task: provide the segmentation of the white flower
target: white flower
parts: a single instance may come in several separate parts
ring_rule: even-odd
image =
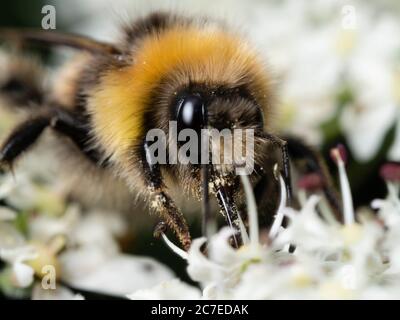
[[[23,236],[16,229],[12,224],[13,221],[16,217],[16,213],[8,208],[4,207],[0,207],[0,249],[6,249],[15,248],[24,244],[25,241]]]
[[[187,259],[189,263],[187,270],[192,279],[196,281],[199,281],[206,284],[212,282],[216,273],[219,273],[220,269],[219,265],[207,259],[201,251],[202,245],[206,242],[206,238],[204,238],[194,240],[190,249]],[[223,240],[227,241],[227,238]]]
[[[341,116],[341,124],[354,155],[361,161],[367,161],[375,155],[382,143],[384,137],[390,127],[399,122],[400,89],[399,70],[400,60],[397,53],[400,49],[400,41],[397,36],[400,30],[397,18],[390,15],[374,17],[365,17],[366,23],[357,29],[356,47],[349,59],[346,75],[348,83],[355,100],[345,106],[344,111]],[[400,140],[396,138],[389,155],[394,159],[399,158],[399,154],[395,150],[399,148]]]
[[[36,258],[37,254],[35,250],[32,246],[26,246],[10,249],[0,248],[0,258],[10,264],[12,269],[12,280],[15,286],[24,288],[32,284],[33,280],[34,272],[33,268],[24,263],[26,261],[32,260]]]
[[[89,247],[84,251],[69,251],[61,256],[61,264],[63,268],[63,280],[71,286],[88,291],[99,292],[117,296],[124,296],[138,290],[149,288],[161,282],[169,280],[174,277],[173,273],[165,266],[151,258],[140,257],[121,254],[117,254],[107,257],[98,250],[94,253],[90,251],[95,248]]]
[[[0,259],[11,265],[11,282],[17,287],[26,288],[33,282],[34,270],[24,262],[28,260],[34,259],[37,255],[33,247],[25,245],[25,241],[22,235],[10,224],[16,217],[16,213],[12,210],[5,207],[0,207]]]
[[[28,287],[32,284],[34,276],[34,269],[25,263],[27,261],[36,258],[37,254],[33,247],[26,245],[24,237],[20,234],[12,224],[17,215],[14,211],[6,207],[0,207],[0,259],[10,265],[10,271],[11,281],[14,286],[22,288]],[[10,189],[10,185],[0,183],[0,198],[7,196]]]
[[[390,264],[386,274],[395,274],[400,275],[400,226],[400,212],[399,183],[389,182],[388,180],[387,184],[388,190],[388,196],[385,200],[377,199],[372,202],[372,207],[378,210],[378,215],[382,220],[388,229],[383,245],[383,252],[387,257],[390,262]]]
[[[119,251],[118,245],[116,241],[116,238],[125,234],[126,228],[122,217],[117,213],[114,214],[109,212],[105,213],[95,212],[91,212],[79,220],[69,234],[71,245],[88,246],[95,246],[101,248],[106,252],[115,252]]]
[[[0,206],[0,221],[7,221],[14,220],[16,217],[16,212],[6,207],[4,207]]]
[[[236,285],[240,282],[241,276],[250,265],[264,262],[271,250],[263,248],[259,242],[258,227],[258,219],[255,204],[254,196],[251,192],[249,181],[247,176],[241,176],[244,184],[246,196],[247,196],[250,230],[249,242],[238,250],[234,250],[228,243],[233,231],[227,228],[222,229],[219,233],[211,237],[207,247],[208,253],[207,258],[202,251],[202,245],[206,242],[206,238],[195,239],[193,242],[188,254],[180,254],[188,263],[187,271],[193,280],[200,282],[203,292],[203,298],[231,298]],[[163,234],[164,241],[176,252],[179,253],[181,249],[177,249]],[[242,226],[242,230],[247,230]],[[248,238],[247,233],[245,238]]]
[[[388,193],[387,198],[383,200],[381,199],[375,199],[371,205],[374,209],[379,209],[378,214],[380,218],[382,218],[386,225],[392,230],[396,230],[396,228],[400,226],[400,199],[398,198],[399,194],[399,185],[392,182],[387,182]]]
[[[31,161],[23,161],[15,173],[8,173],[4,175],[0,175],[0,199],[7,198],[7,202],[12,206],[21,210],[38,210],[43,213],[51,215],[56,215],[62,213],[64,209],[64,203],[61,195],[55,186],[51,186],[34,182],[39,176],[41,181],[49,178],[45,175],[34,168],[35,166],[30,163]],[[39,159],[35,158],[33,153],[30,157],[33,163],[42,163]]]
[[[29,223],[29,231],[31,238],[36,240],[45,242],[58,235],[69,235],[79,222],[81,217],[80,209],[76,206],[70,206],[66,211],[61,217],[55,217],[42,214],[32,218]]]
[[[13,219],[17,216],[14,211],[0,206],[0,258],[8,264],[12,283],[16,287],[27,287],[32,284],[34,273],[40,275],[43,264],[51,264],[55,266],[57,280],[61,280],[70,285],[84,290],[95,291],[122,297],[137,290],[151,287],[161,282],[172,279],[174,275],[168,268],[150,258],[137,257],[120,253],[119,245],[116,239],[124,236],[127,230],[125,222],[122,216],[108,212],[91,211],[83,214],[78,206],[71,204],[61,216],[50,210],[47,214],[29,216],[28,239],[22,236],[13,225]],[[24,199],[24,206],[28,211],[37,206],[37,200],[32,175],[28,174],[21,174],[16,180],[10,179],[11,174],[4,176],[0,188],[3,192],[2,196],[8,200],[12,198],[18,206],[20,197],[24,198],[27,189],[34,192],[28,200]],[[72,299],[76,297],[67,290],[58,285],[58,289],[50,293],[35,286],[32,294],[34,299]],[[32,267],[26,263],[30,259]],[[28,241],[32,243],[32,247],[27,245]],[[64,248],[62,254],[58,252]],[[58,198],[54,201],[63,201]],[[25,191],[21,192],[20,187]]]
[[[293,259],[287,254],[283,257],[277,257],[271,256],[271,261],[257,264],[250,265],[246,271],[241,275],[241,280],[232,292],[232,299],[306,299],[312,297],[312,285],[320,279],[322,273],[315,261],[308,261],[299,257],[298,262]]]
[[[77,288],[119,296],[123,296],[134,291],[152,286],[158,283],[172,278],[173,274],[168,268],[151,259],[121,254],[116,238],[124,235],[127,230],[122,217],[117,214],[98,212],[80,213],[80,209],[76,206],[70,206],[65,214],[58,218],[42,215],[32,220],[29,227],[32,239],[47,242],[58,235],[63,235],[67,238],[66,249],[58,257],[61,273],[58,277],[66,283]]]
[[[313,195],[299,213],[292,209],[286,209],[286,215],[290,220],[289,227],[280,231],[274,243],[278,248],[288,244],[293,244],[297,246],[299,250],[304,250],[316,252],[324,252],[329,255],[336,251],[340,247],[341,243],[340,238],[338,238],[338,231],[335,227],[325,222],[319,215],[316,209],[319,198]],[[318,238],[318,242],[314,240]]]
[[[299,34],[299,40],[293,53],[294,57],[288,70],[282,81],[281,104],[278,109],[281,113],[284,126],[280,128],[303,138],[310,143],[317,144],[321,144],[321,132],[320,125],[334,116],[336,109],[336,98],[340,89],[339,82],[342,69],[342,63],[341,58],[335,51],[334,44],[334,40],[338,31],[338,26],[331,26],[323,28],[316,28],[315,31],[308,31],[303,34]]]

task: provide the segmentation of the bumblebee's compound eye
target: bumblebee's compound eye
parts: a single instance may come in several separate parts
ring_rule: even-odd
[[[178,107],[177,116],[177,122],[179,130],[183,129],[188,128],[198,131],[205,126],[206,122],[206,118],[204,102],[200,96],[196,95],[190,95],[183,98],[180,102]]]

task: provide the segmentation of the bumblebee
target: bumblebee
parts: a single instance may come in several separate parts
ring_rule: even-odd
[[[28,43],[33,42],[53,46],[68,46],[82,52],[67,65],[51,89],[41,87],[17,68],[0,87],[1,94],[17,105],[29,105],[29,117],[12,131],[2,144],[0,151],[0,163],[5,168],[11,167],[21,154],[29,150],[48,127],[60,140],[60,145],[69,145],[83,157],[92,171],[108,177],[107,183],[113,188],[115,182],[120,186],[113,191],[124,190],[133,198],[139,195],[148,202],[162,220],[175,233],[184,249],[190,248],[191,237],[186,220],[168,191],[177,187],[183,195],[202,199],[206,208],[209,195],[215,195],[222,212],[228,223],[234,227],[239,213],[245,222],[246,216],[241,187],[233,167],[223,168],[212,165],[153,163],[149,154],[149,143],[145,138],[147,132],[154,127],[163,130],[168,138],[168,121],[176,121],[179,128],[254,129],[254,171],[250,176],[259,211],[271,217],[277,206],[280,192],[291,194],[290,161],[307,158],[308,169],[320,173],[324,178],[330,198],[335,205],[325,168],[314,151],[296,139],[290,138],[284,140],[273,133],[274,117],[274,79],[272,73],[245,39],[221,23],[203,18],[190,18],[169,13],[154,13],[123,27],[122,40],[114,44],[104,43],[80,36],[47,31],[4,29],[0,31],[0,39],[7,42]],[[277,163],[288,190],[280,190],[274,169]],[[205,208],[205,219],[210,215]]]

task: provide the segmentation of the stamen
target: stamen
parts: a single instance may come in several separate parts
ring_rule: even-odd
[[[392,182],[395,183],[400,183],[400,164],[396,163],[385,163],[380,169],[380,176],[386,181]]]
[[[175,253],[183,259],[186,260],[188,260],[188,253],[183,250],[170,241],[168,238],[165,234],[166,233],[161,233],[161,236],[167,246]]]
[[[334,162],[338,165],[339,159],[345,164],[347,163],[347,152],[343,144],[338,144],[336,148],[331,149],[330,154],[331,157]]]
[[[284,208],[286,207],[286,203],[287,199],[285,190],[286,190],[285,182],[282,176],[280,174],[279,178],[280,182],[280,191],[281,189],[280,196],[280,203],[272,226],[269,233],[270,238],[275,238],[282,224],[284,216]]]
[[[249,220],[250,242],[251,245],[255,246],[259,246],[259,229],[258,218],[257,207],[252,188],[249,179],[247,175],[240,175],[243,186],[245,191],[247,207]]]
[[[166,245],[175,253],[183,259],[186,260],[188,259],[188,253],[180,248],[170,241],[166,235],[165,234],[167,227],[166,223],[162,221],[157,224],[153,232],[153,236],[158,239],[161,237]]]
[[[242,239],[243,245],[248,245],[250,242],[249,236],[247,232],[246,228],[241,217],[240,212],[238,215],[238,222]]]
[[[353,202],[351,192],[350,186],[346,172],[345,167],[346,153],[343,145],[339,145],[338,147],[331,150],[331,156],[338,166],[341,190],[343,201],[344,223],[347,225],[355,223]]]

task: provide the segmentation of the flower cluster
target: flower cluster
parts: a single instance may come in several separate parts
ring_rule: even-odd
[[[318,192],[319,178],[311,175],[299,181],[299,185],[302,189],[298,194],[302,206],[300,210],[287,207],[285,192],[281,194],[280,205],[266,241],[258,228],[258,214],[249,182],[246,176],[241,176],[247,200],[250,227],[241,226],[243,245],[236,250],[228,242],[234,231],[228,228],[223,228],[209,239],[202,238],[194,240],[190,250],[186,252],[177,247],[163,234],[163,239],[173,251],[187,261],[187,271],[191,279],[199,283],[200,289],[189,285],[176,278],[168,268],[150,258],[132,256],[121,253],[117,239],[127,231],[125,225],[118,214],[91,211],[82,213],[77,205],[67,205],[55,187],[40,184],[32,168],[20,167],[15,177],[11,174],[0,175],[0,259],[3,264],[0,274],[0,289],[4,294],[15,297],[30,297],[34,299],[82,299],[69,288],[78,288],[95,292],[100,292],[133,299],[278,299],[345,298],[367,299],[374,298],[396,298],[400,289],[400,201],[399,197],[400,181],[400,164],[390,163],[383,166],[380,173],[387,183],[388,195],[385,199],[377,199],[372,202],[371,209],[362,208],[354,212],[349,182],[346,174],[343,150],[338,148],[331,153],[338,166],[343,203],[343,224],[336,219],[323,194]],[[286,190],[284,180],[280,177],[281,189]],[[287,225],[283,227],[283,220],[287,220]]]
[[[83,212],[78,205],[71,204],[67,205],[61,194],[57,194],[55,186],[47,183],[39,183],[44,179],[37,179],[32,168],[25,168],[21,165],[15,175],[10,173],[0,176],[0,292],[8,296],[16,298],[49,299],[82,299],[81,295],[74,293],[81,290],[123,297],[130,292],[151,286],[174,277],[172,271],[151,258],[128,255],[121,252],[118,240],[127,232],[125,221],[117,213],[95,211]]]
[[[270,230],[268,244],[262,244],[259,239],[257,217],[253,196],[249,188],[247,178],[242,177],[247,197],[250,225],[250,236],[246,234],[246,229],[242,226],[244,245],[238,249],[232,248],[228,241],[233,231],[227,228],[222,229],[207,242],[207,254],[204,253],[205,238],[195,239],[188,253],[184,252],[177,248],[163,235],[168,245],[188,263],[187,271],[193,280],[198,281],[202,290],[198,290],[197,296],[206,299],[393,299],[397,298],[400,291],[400,248],[399,244],[400,228],[400,201],[399,197],[400,175],[400,166],[396,164],[388,164],[382,168],[382,176],[386,179],[389,193],[386,199],[373,201],[372,206],[378,213],[364,209],[354,214],[350,189],[340,149],[332,151],[338,165],[343,201],[344,223],[339,223],[333,216],[333,212],[325,205],[322,196],[311,195],[299,211],[286,207],[284,193],[281,200],[281,205],[275,218],[275,222]],[[167,295],[169,283],[167,282],[152,288],[136,292],[129,296],[134,299],[159,298],[173,298]],[[180,294],[174,293],[174,298],[193,297],[194,288],[187,287],[179,290]],[[288,224],[285,228],[281,226],[283,218],[288,219]]]

